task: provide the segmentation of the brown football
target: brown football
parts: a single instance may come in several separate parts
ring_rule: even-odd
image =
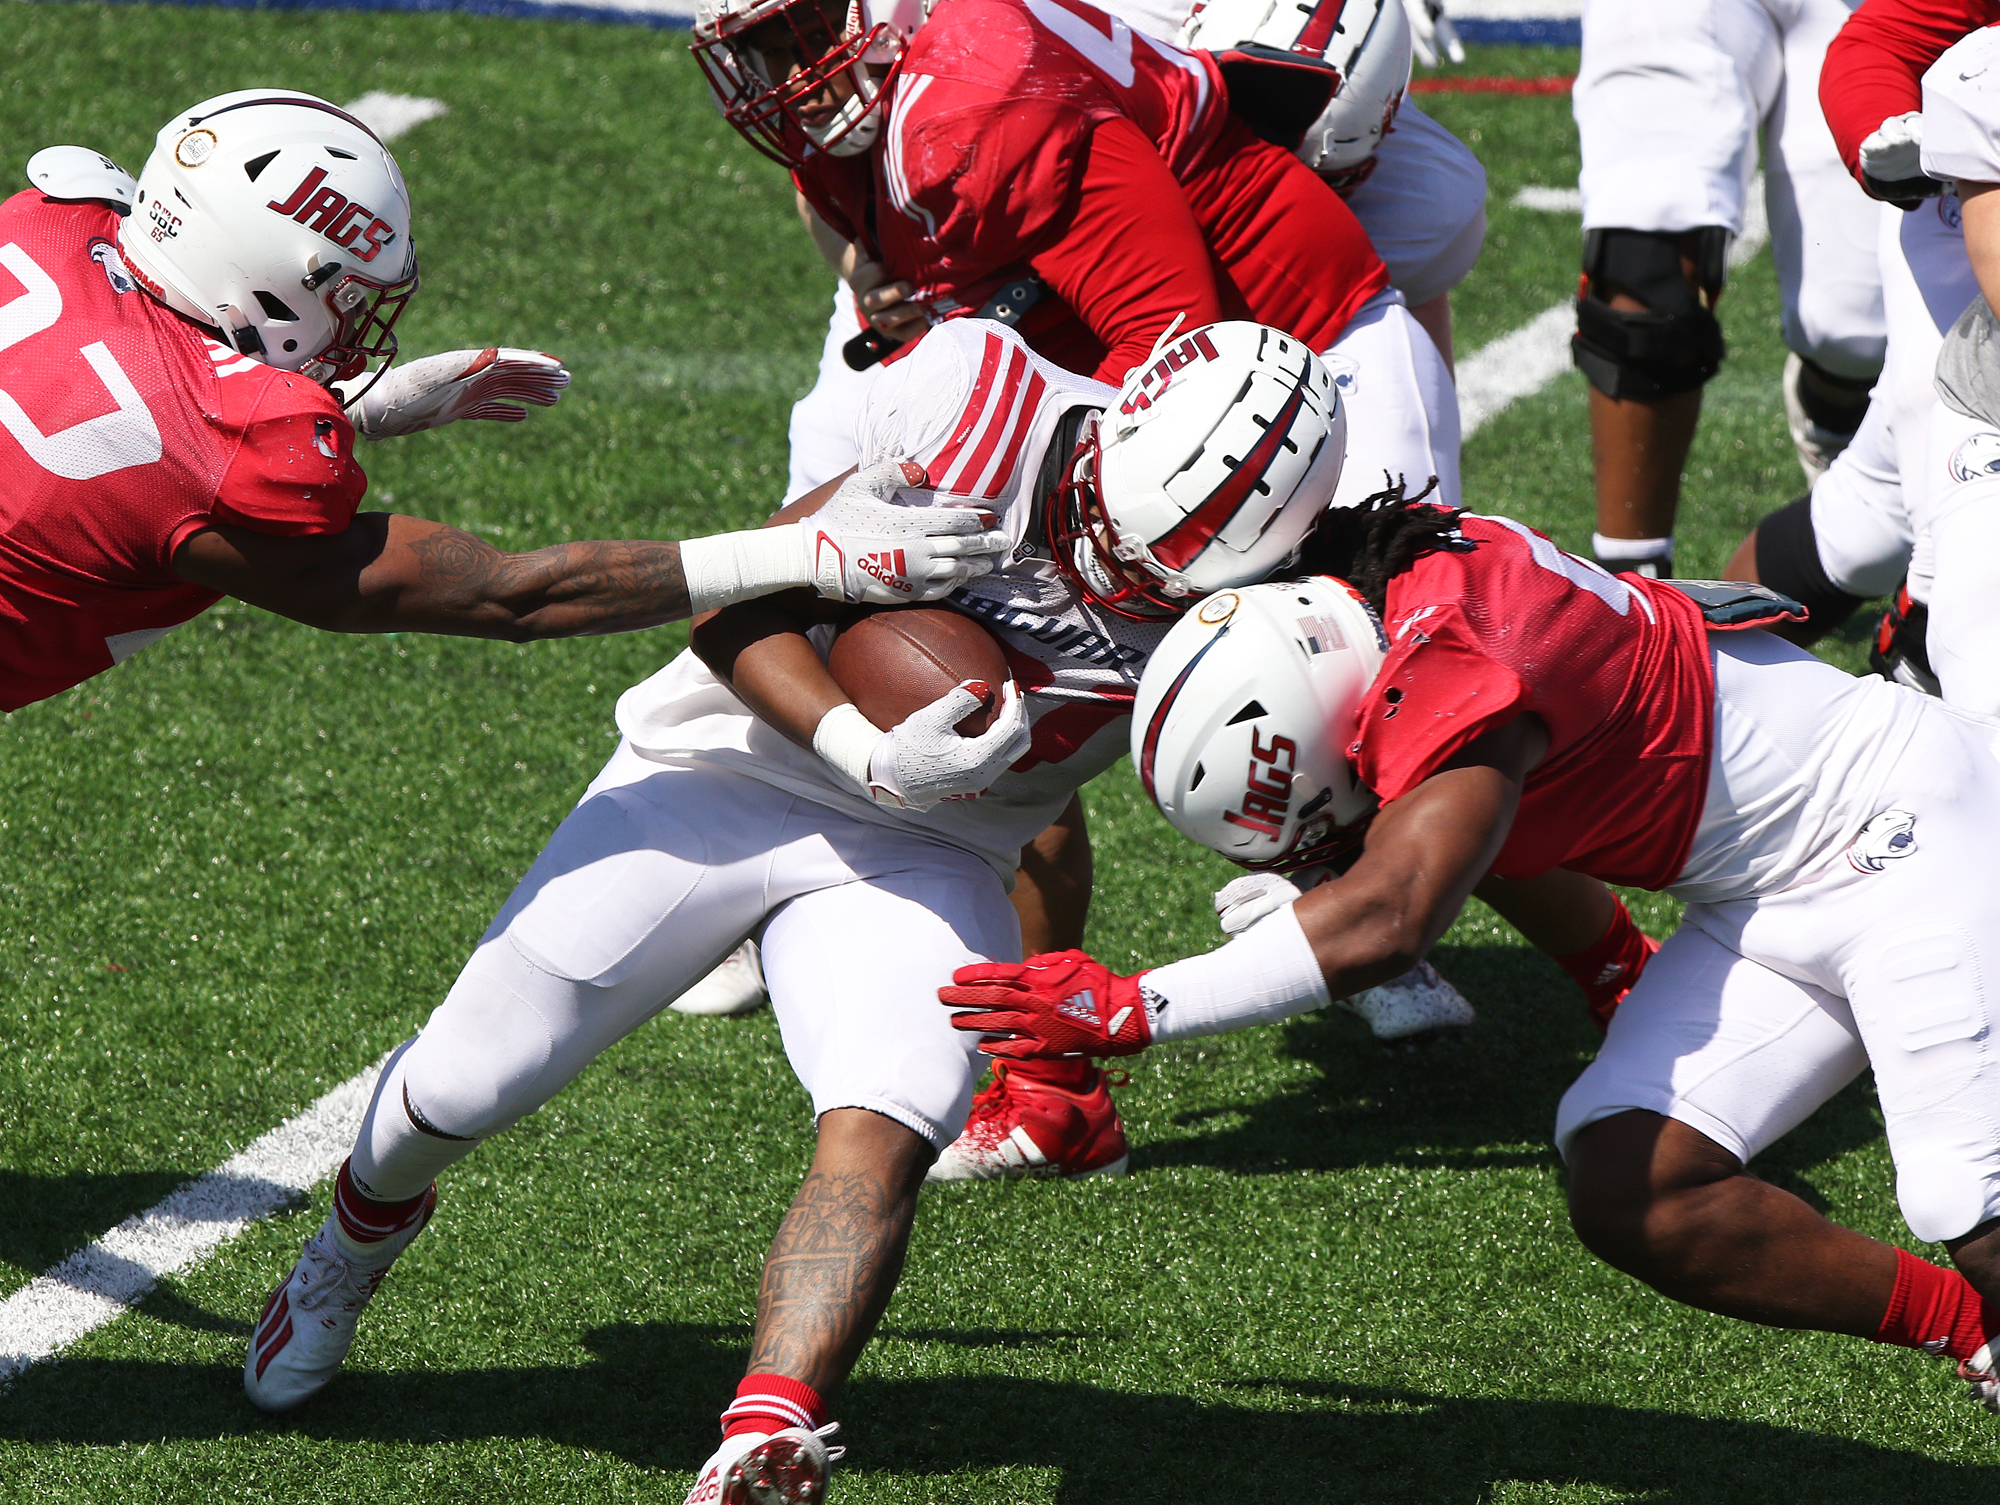
[[[960,735],[975,736],[988,729],[997,707],[1000,688],[1010,675],[998,641],[974,619],[942,607],[907,607],[881,609],[850,624],[838,634],[829,653],[828,668],[835,681],[870,721],[885,732],[967,679],[986,682],[992,692],[985,705],[955,726]]]

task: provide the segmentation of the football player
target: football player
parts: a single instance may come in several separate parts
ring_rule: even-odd
[[[1984,713],[2000,712],[2000,682],[1993,675],[1992,582],[1986,577],[1979,508],[1995,424],[1992,404],[1977,397],[1985,336],[1981,277],[2000,292],[2000,229],[1990,218],[2000,159],[1985,143],[2000,118],[2000,107],[1983,85],[1994,45],[1986,27],[2000,16],[2000,6],[1868,0],[1829,47],[1821,97],[1843,156],[1868,192],[1897,206],[1882,208],[1881,258],[1889,325],[1888,358],[1868,416],[1856,440],[1806,498],[1765,518],[1731,561],[1731,574],[1772,584],[1812,606],[1814,635],[1841,623],[1866,600],[1902,587],[1878,628],[1870,658],[1879,672]],[[1934,520],[1956,538],[1941,548],[1931,532]]]
[[[1410,33],[1398,0],[1362,0],[1320,10],[1277,49],[1191,52],[1159,37],[1164,16],[1136,5],[1131,19],[1071,0],[984,0],[931,14],[924,0],[851,7],[814,0],[718,0],[697,23],[695,48],[731,121],[758,147],[791,167],[818,240],[860,298],[876,335],[830,334],[823,365],[843,347],[866,362],[938,321],[975,312],[1016,324],[1038,353],[1116,382],[1174,320],[1248,316],[1298,335],[1335,364],[1353,408],[1345,505],[1378,488],[1385,475],[1438,476],[1443,496],[1457,495],[1458,411],[1447,365],[1413,320],[1356,218],[1332,186],[1363,187],[1409,76]],[[1126,1140],[1100,1072],[1035,1064],[983,1095],[966,1137],[933,1168],[939,1178],[1122,1169]],[[1407,196],[1366,195],[1437,322],[1442,294],[1471,264],[1483,235],[1483,173],[1425,139],[1429,183],[1402,187],[1457,212],[1447,234],[1420,234]],[[1024,853],[1019,903],[1045,945],[1080,939],[1090,882],[1088,839],[1079,803]],[[794,485],[850,462],[854,417],[869,377],[842,369],[793,414]],[[1471,1023],[1471,1007],[1429,968],[1357,1004],[1385,1039]],[[710,1013],[757,1004],[755,967],[739,954],[679,1008]],[[1202,42],[1242,40],[1242,8],[1195,17]]]
[[[1762,132],[1766,203],[1789,351],[1783,391],[1792,434],[1809,478],[1817,476],[1855,433],[1883,358],[1885,337],[1873,206],[1843,170],[1816,100],[1821,58],[1853,6],[1850,0],[1729,0],[1662,7],[1647,0],[1588,0],[1573,104],[1581,142],[1585,245],[1573,356],[1588,381],[1597,510],[1595,556],[1610,569],[1670,575],[1682,468],[1698,422],[1702,389],[1723,359],[1723,338],[1713,309],[1724,288],[1729,242],[1741,234]]]
[[[1685,899],[1685,916],[1611,1020],[1604,1047],[1563,1099],[1556,1122],[1577,1233],[1600,1256],[1682,1302],[1754,1321],[1848,1333],[1956,1358],[1989,1405],[2000,1395],[1990,1344],[2000,1308],[2000,1062],[1991,1050],[2000,928],[2000,775],[1992,727],[1881,678],[1853,678],[1765,632],[1723,630],[1791,616],[1795,605],[1753,586],[1672,585],[1606,574],[1517,523],[1419,506],[1352,515],[1315,563],[1342,574],[1209,596],[1154,652],[1136,701],[1131,736],[1141,778],[1177,830],[1260,871],[1221,892],[1242,933],[1219,950],[1125,977],[1078,951],[964,968],[941,997],[995,1055],[1115,1054],[1284,1018],[1402,969],[1436,942],[1480,885],[1568,868]],[[1843,1228],[1745,1169],[1759,1152],[1872,1066],[1909,1229],[1952,1250],[1960,1275]],[[1273,870],[1332,860],[1345,870],[1303,893]]]
[[[755,532],[687,542],[583,542],[510,556],[461,531],[411,516],[356,512],[367,483],[353,452],[356,429],[378,439],[462,419],[520,419],[519,401],[549,405],[569,378],[553,358],[522,350],[459,351],[391,370],[396,323],[419,278],[407,194],[393,158],[367,125],[323,99],[267,88],[210,98],[166,123],[137,182],[95,152],[51,147],[30,162],[31,189],[0,203],[0,262],[7,291],[0,333],[0,444],[9,481],[0,532],[0,709],[13,710],[106,671],[227,595],[335,631],[426,631],[517,640],[638,629],[756,594],[810,584],[846,600],[900,601],[948,590],[991,565],[998,541],[976,511],[911,513],[851,487],[835,508],[783,535]],[[861,553],[902,547],[911,574],[895,592],[857,567]],[[375,381],[345,400],[334,388],[380,359]]]
[[[945,501],[996,513],[1010,562],[951,598],[999,639],[1013,669],[992,728],[969,739],[952,730],[980,701],[963,685],[886,733],[867,721],[829,676],[820,654],[834,624],[804,593],[734,606],[696,624],[695,648],[620,699],[621,745],[504,906],[442,1005],[386,1065],[336,1189],[333,1211],[263,1310],[246,1356],[245,1389],[266,1410],[295,1407],[331,1379],[384,1272],[430,1218],[437,1174],[548,1100],[592,1060],[754,932],[789,1059],[811,1099],[818,1137],[812,1168],[778,1231],[765,1268],[748,1375],[724,1414],[725,1440],[700,1473],[691,1502],[816,1498],[828,1463],[826,1408],[868,1338],[896,1283],[925,1170],[966,1120],[978,1057],[934,1002],[956,965],[1022,954],[1007,891],[1022,844],[1046,827],[1080,785],[1123,754],[1130,703],[1145,663],[1178,612],[1214,588],[1260,578],[1287,561],[1334,496],[1342,467],[1344,411],[1331,370],[1300,341],[1263,327],[1229,322],[1177,334],[1121,392],[1052,367],[1002,325],[962,319],[936,328],[874,388],[863,418],[863,475],[890,474],[898,499],[924,510]]]

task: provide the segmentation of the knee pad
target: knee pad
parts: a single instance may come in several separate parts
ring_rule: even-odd
[[[1690,285],[1681,265],[1683,234],[1600,228],[1587,233],[1578,308],[1578,328],[1572,342],[1573,361],[1595,388],[1613,398],[1657,400],[1697,389],[1716,373],[1725,353],[1723,335],[1711,308],[1724,283],[1728,231],[1714,225],[1691,232],[1695,239],[1695,285]],[[1605,298],[1608,286],[1626,292],[1646,305],[1644,313],[1614,309]]]
[[[1762,519],[1755,530],[1755,561],[1760,582],[1808,607],[1812,631],[1823,633],[1839,628],[1861,605],[1863,598],[1849,594],[1831,581],[1821,559],[1812,522],[1810,495],[1805,495]]]
[[[413,1127],[440,1140],[475,1140],[503,1130],[541,1106],[561,1084],[545,1080],[555,1044],[547,1010],[525,995],[538,977],[530,968],[504,965],[512,960],[505,940],[478,953],[410,1048],[404,1064],[404,1106]]]

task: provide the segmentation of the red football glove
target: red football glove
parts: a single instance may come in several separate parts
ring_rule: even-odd
[[[1020,964],[986,963],[958,968],[953,985],[939,988],[940,1001],[955,1010],[954,1027],[984,1034],[979,1049],[991,1055],[1016,1059],[1134,1055],[1151,1044],[1150,1022],[1137,975],[1117,976],[1082,950],[1041,954]]]

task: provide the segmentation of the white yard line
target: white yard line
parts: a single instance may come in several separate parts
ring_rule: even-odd
[[[1479,428],[1515,402],[1534,395],[1571,366],[1569,339],[1575,328],[1574,304],[1565,302],[1549,308],[1525,324],[1465,357],[1456,368],[1463,437],[1470,438]],[[1744,231],[1731,245],[1727,261],[1732,268],[1743,266],[1763,248],[1769,237],[1761,173],[1747,195]],[[1573,189],[1528,186],[1518,190],[1512,202],[1517,207],[1548,212],[1581,213],[1580,195]]]
[[[422,123],[449,113],[448,107],[442,100],[380,91],[371,91],[345,105],[345,109],[368,125],[385,142],[395,139]]]
[[[280,1211],[336,1169],[351,1146],[380,1068],[379,1062],[342,1084],[217,1168],[177,1189],[155,1206],[128,1219],[0,1302],[0,1385],[122,1314],[149,1293],[159,1278],[193,1266],[259,1220]]]

